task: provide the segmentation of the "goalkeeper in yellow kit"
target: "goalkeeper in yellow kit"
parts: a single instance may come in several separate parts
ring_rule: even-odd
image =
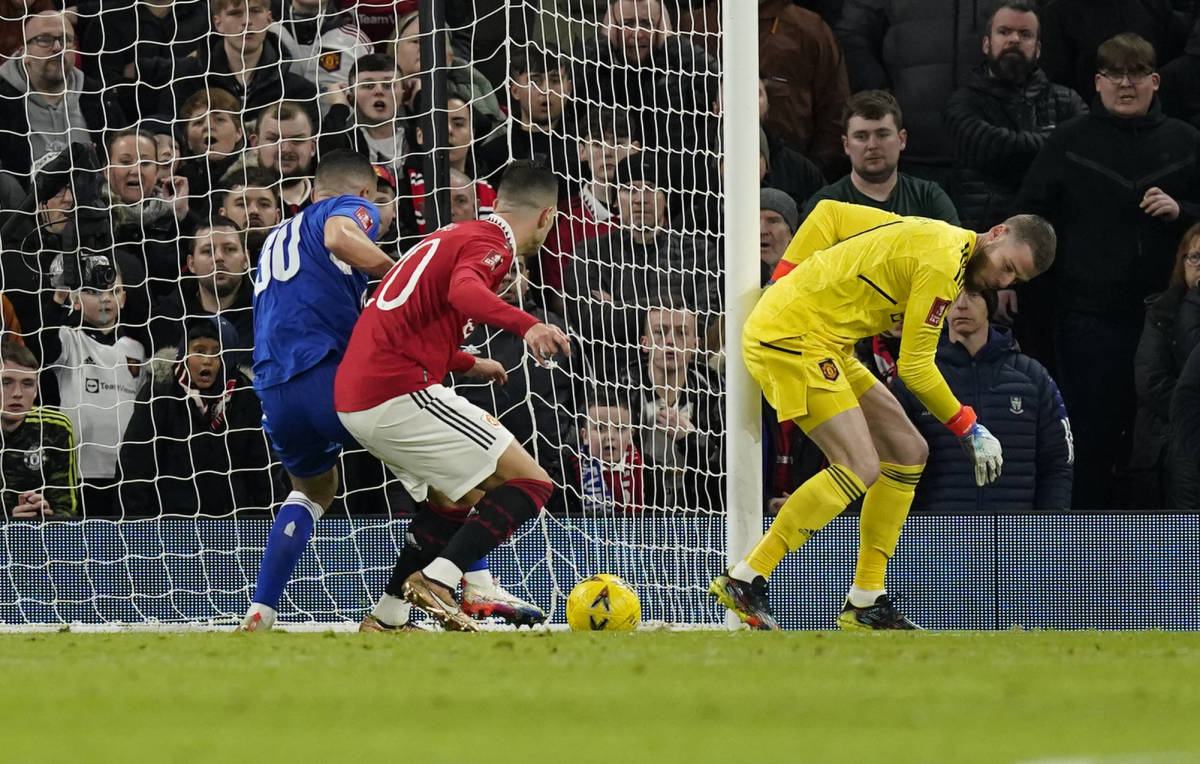
[[[945,314],[964,286],[977,290],[1005,288],[1043,273],[1052,264],[1057,237],[1049,223],[1033,215],[1016,215],[982,235],[926,218],[904,217],[872,208],[827,200],[819,203],[798,230],[743,330],[743,352],[747,366],[781,421],[793,419],[822,451],[830,464],[791,493],[767,532],[746,558],[712,581],[709,592],[754,629],[779,629],[767,603],[766,580],[788,551],[798,548],[857,498],[864,497],[860,523],[860,548],[854,581],[837,624],[850,629],[919,629],[896,609],[884,588],[885,567],[895,548],[927,456],[927,445],[892,394],[853,356],[852,343],[903,322],[898,374],[928,410],[961,439],[981,487],[1001,474],[1001,444],[977,421],[972,409],[958,403],[933,362]]]

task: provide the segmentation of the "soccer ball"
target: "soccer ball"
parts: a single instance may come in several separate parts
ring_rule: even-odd
[[[641,617],[641,608],[638,596],[631,586],[619,577],[607,574],[599,574],[583,580],[576,585],[568,597],[566,611],[568,625],[575,631],[621,631],[637,629]]]

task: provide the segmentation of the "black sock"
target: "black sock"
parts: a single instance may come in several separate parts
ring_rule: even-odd
[[[446,516],[430,509],[428,505],[424,505],[408,526],[404,546],[398,557],[385,592],[395,597],[403,598],[402,590],[403,582],[412,574],[423,568],[440,555],[450,540],[463,526],[463,522]]]
[[[471,514],[438,556],[445,558],[464,571],[509,538],[522,523],[536,516],[545,500],[540,505],[527,489],[513,484],[514,481],[503,485],[486,494],[475,506],[475,512]],[[546,489],[544,494],[549,495],[550,485],[542,483]]]

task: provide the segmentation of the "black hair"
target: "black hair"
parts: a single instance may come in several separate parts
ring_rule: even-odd
[[[505,167],[497,189],[497,201],[502,200],[532,208],[541,208],[554,205],[558,197],[558,180],[554,173],[542,163],[528,160],[514,160]]]
[[[337,149],[321,157],[316,169],[315,185],[326,189],[337,190],[375,187],[377,177],[371,164],[365,156],[347,149]]]

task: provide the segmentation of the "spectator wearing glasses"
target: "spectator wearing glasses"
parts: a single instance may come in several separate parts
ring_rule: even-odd
[[[108,127],[123,124],[124,118],[116,104],[105,95],[100,84],[87,78],[75,66],[73,49],[76,42],[74,26],[64,13],[46,11],[30,16],[25,22],[23,44],[18,55],[8,59],[0,68],[0,135],[4,136],[4,149],[0,164],[28,186],[30,169],[37,160],[47,155],[60,153],[72,141],[99,143],[99,133]]]
[[[1066,123],[1051,135],[1028,171],[1015,208],[1044,215],[1055,225],[1062,243],[1046,289],[1022,294],[1022,312],[1028,314],[1032,306],[1042,318],[1041,326],[1053,326],[1057,367],[1055,375],[1075,425],[1077,450],[1074,495],[1075,507],[1111,507],[1118,495],[1113,472],[1126,468],[1136,401],[1133,374],[1134,355],[1142,327],[1144,298],[1161,288],[1172,268],[1172,253],[1184,230],[1200,217],[1200,133],[1184,122],[1163,116],[1155,93],[1159,85],[1154,47],[1136,34],[1120,34],[1099,46],[1094,84],[1097,94],[1090,113]]]
[[[1184,365],[1200,339],[1200,260],[1200,223],[1189,228],[1180,243],[1167,289],[1159,294],[1147,299],[1146,320],[1135,358],[1135,371],[1138,405],[1133,434],[1133,447],[1130,470],[1140,508],[1162,508],[1170,481],[1165,464],[1167,427],[1172,397]]]

